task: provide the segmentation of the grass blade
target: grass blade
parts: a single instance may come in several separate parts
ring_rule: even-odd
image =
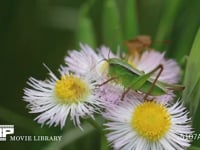
[[[138,26],[137,17],[136,4],[136,0],[126,0],[125,3],[125,23],[124,21],[125,27],[125,39],[131,39],[137,35],[138,33]]]
[[[77,38],[77,42],[86,43],[91,46],[94,47],[96,46],[96,42],[94,29],[92,21],[88,16],[88,13],[90,5],[86,3],[87,4],[85,4],[81,7],[78,21],[78,26],[76,34]]]
[[[155,42],[158,41],[165,41],[165,37],[166,39],[168,35],[169,37],[169,34],[172,30],[173,23],[177,15],[177,13],[179,9],[180,3],[182,1],[178,0],[168,0],[167,2],[166,0],[165,8],[159,24],[156,36],[155,37]],[[155,46],[157,49],[161,49],[161,45],[157,45]]]
[[[176,25],[174,29],[174,34],[173,32],[171,40],[175,42],[170,43],[172,44],[172,47],[170,47],[170,51],[168,51],[169,56],[172,57],[176,58],[179,61],[183,61],[185,55],[189,55],[190,50],[192,45],[192,43],[198,30],[200,22],[200,17],[197,15],[196,15],[199,11],[200,1],[187,1],[182,5],[185,6],[181,8],[181,11],[183,11],[183,13],[181,13],[179,17],[177,17]],[[184,20],[188,19],[187,20],[187,21]]]
[[[117,47],[122,41],[122,33],[120,21],[120,17],[116,3],[116,1],[114,0],[105,0],[103,8],[103,17],[102,24],[103,40],[104,44],[108,45],[108,46],[112,47],[113,52],[115,52],[117,51]]]

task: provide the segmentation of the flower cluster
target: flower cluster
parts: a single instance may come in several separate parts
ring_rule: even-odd
[[[188,116],[188,112],[180,101],[174,101],[175,95],[172,88],[164,87],[178,83],[180,75],[180,68],[174,60],[165,58],[163,53],[153,50],[146,50],[133,56],[119,53],[117,54],[112,53],[110,49],[106,47],[102,47],[95,52],[90,46],[81,44],[81,51],[74,50],[69,51],[65,59],[66,65],[59,68],[60,77],[58,77],[46,66],[49,72],[49,77],[43,81],[31,77],[28,81],[29,88],[25,88],[23,100],[28,103],[27,107],[30,109],[30,113],[39,113],[35,120],[42,125],[46,124],[50,126],[57,126],[64,127],[68,117],[77,126],[81,129],[81,123],[80,118],[86,118],[90,117],[95,119],[94,114],[100,114],[107,121],[104,125],[106,130],[108,131],[107,138],[114,149],[131,150],[162,150],[166,149],[175,150],[180,150],[185,149],[190,146],[190,139],[182,138],[181,134],[192,134],[191,121]]]

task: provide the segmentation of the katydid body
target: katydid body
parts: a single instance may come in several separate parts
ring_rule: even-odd
[[[116,79],[116,82],[118,82],[124,86],[125,88],[130,89],[137,91],[142,91],[140,92],[146,93],[146,95],[158,96],[161,95],[166,94],[168,90],[183,90],[184,88],[184,86],[175,84],[170,84],[159,81],[158,80],[159,77],[163,69],[163,66],[161,65],[158,66],[154,69],[148,73],[145,73],[139,70],[132,67],[132,66],[125,62],[119,59],[115,58],[112,58],[107,60],[109,67],[108,74],[110,75],[111,79]],[[158,71],[158,76],[157,74],[156,78],[152,78],[152,75]]]

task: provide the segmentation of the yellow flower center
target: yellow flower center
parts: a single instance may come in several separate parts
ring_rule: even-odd
[[[64,76],[59,80],[56,82],[55,89],[56,96],[59,98],[60,102],[65,103],[75,103],[81,101],[83,101],[86,96],[87,96],[89,92],[89,88],[87,84],[82,80],[79,78],[72,75],[68,75]]]
[[[170,115],[167,111],[166,107],[162,105],[155,102],[145,102],[137,106],[133,113],[131,123],[132,128],[135,129],[138,134],[143,137],[149,140],[154,141],[158,140],[164,136],[165,134],[169,129],[171,125],[171,119]]]

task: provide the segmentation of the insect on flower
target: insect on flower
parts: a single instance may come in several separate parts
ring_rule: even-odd
[[[145,73],[133,67],[129,64],[126,62],[120,59],[116,58],[112,58],[105,60],[106,65],[107,63],[108,68],[107,72],[109,77],[111,77],[111,78],[101,84],[100,86],[105,84],[113,80],[114,80],[118,83],[123,85],[126,90],[124,92],[121,99],[123,100],[124,97],[126,93],[130,90],[138,91],[142,92],[146,94],[144,98],[145,99],[146,99],[148,95],[157,96],[165,94],[170,90],[183,90],[184,86],[183,85],[175,84],[169,84],[158,80],[158,79],[161,74],[163,70],[163,66],[161,64],[156,67],[151,71],[147,73]],[[157,73],[157,74],[156,78],[152,78],[153,73]]]

